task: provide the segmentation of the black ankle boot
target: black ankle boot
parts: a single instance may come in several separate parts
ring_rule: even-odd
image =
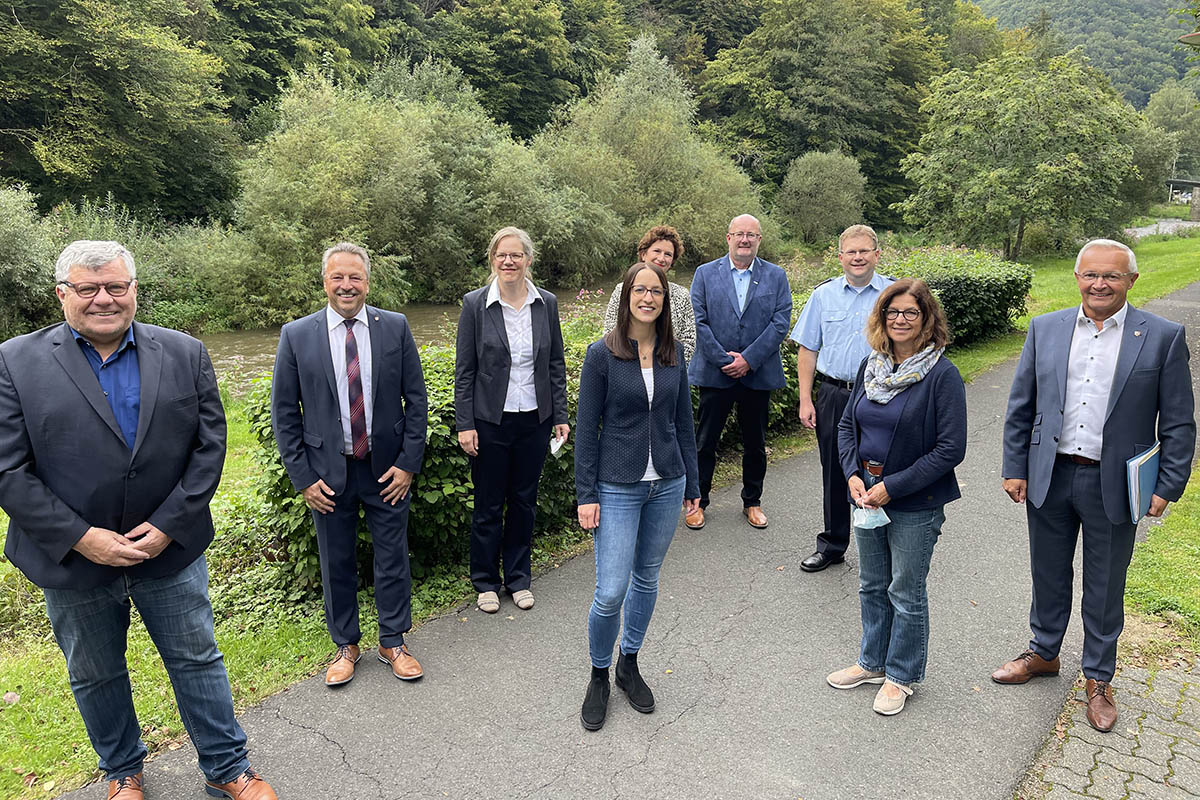
[[[655,702],[652,691],[641,677],[637,663],[637,653],[626,654],[620,653],[616,669],[616,676],[615,680],[617,687],[626,692],[629,701],[634,709],[642,713],[652,713],[655,709]]]
[[[584,728],[593,731],[598,730],[604,726],[610,692],[608,668],[592,667],[591,676],[581,710],[581,720]]]

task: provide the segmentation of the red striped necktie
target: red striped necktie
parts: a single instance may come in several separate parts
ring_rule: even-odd
[[[355,459],[364,459],[368,452],[368,440],[366,427],[365,406],[357,344],[353,329],[355,319],[348,319],[344,321],[347,329],[345,344],[351,431],[353,450],[352,454]]]

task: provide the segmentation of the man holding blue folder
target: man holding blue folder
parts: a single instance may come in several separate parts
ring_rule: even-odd
[[[1096,730],[1110,731],[1118,718],[1111,683],[1115,668],[1117,640],[1124,623],[1123,594],[1137,526],[1130,513],[1126,461],[1160,443],[1158,472],[1148,514],[1160,517],[1169,502],[1181,497],[1189,477],[1195,445],[1194,401],[1184,327],[1129,305],[1125,297],[1139,275],[1132,250],[1115,241],[1100,239],[1088,242],[1078,254],[1074,273],[1083,298],[1080,307],[1042,315],[1032,320],[1011,389],[1003,437],[1003,488],[1016,503],[1026,502],[1033,586],[1030,623],[1033,636],[1026,651],[994,672],[991,679],[1001,684],[1023,684],[1035,676],[1059,674],[1059,651],[1070,616],[1073,580],[1072,564],[1079,530],[1083,529],[1083,668],[1088,704],[1087,719]]]

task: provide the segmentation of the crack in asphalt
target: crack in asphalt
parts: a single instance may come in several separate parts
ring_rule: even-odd
[[[378,800],[393,800],[386,796],[383,783],[374,774],[357,769],[350,761],[345,747],[335,739],[319,729],[306,725],[295,720],[286,715],[281,706],[275,706],[276,718],[293,727],[314,735],[325,741],[337,749],[340,754],[342,762],[348,771],[361,777],[365,778],[375,786]]]

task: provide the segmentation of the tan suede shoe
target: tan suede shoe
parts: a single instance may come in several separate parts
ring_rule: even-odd
[[[395,648],[379,647],[378,652],[379,660],[390,665],[394,676],[402,680],[415,680],[422,677],[423,671],[418,661],[410,655],[405,645]]]
[[[339,645],[335,657],[328,668],[325,677],[325,684],[330,687],[347,683],[354,678],[355,666],[361,656],[360,648],[356,645]]]
[[[143,772],[115,780],[109,781],[108,786],[107,800],[145,800],[142,788],[143,780]]]
[[[221,784],[206,781],[205,788],[209,795],[215,797],[223,797],[229,800],[277,800],[277,796],[269,784],[252,769],[248,768],[233,781]]]

